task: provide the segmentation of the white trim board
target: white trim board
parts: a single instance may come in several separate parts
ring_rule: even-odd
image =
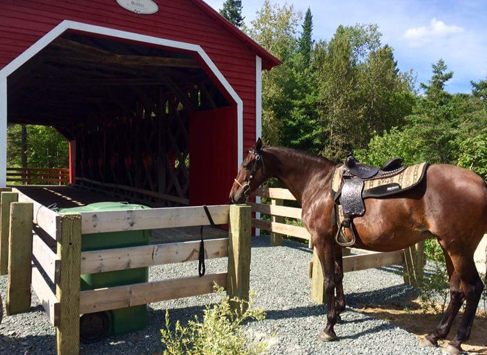
[[[262,137],[262,58],[256,55],[256,116],[256,140]],[[256,227],[255,231],[255,235],[260,237],[260,229]],[[256,211],[256,218],[260,220],[261,213]],[[261,197],[256,197],[256,203],[261,203]]]
[[[197,53],[201,57],[220,83],[230,95],[237,105],[238,143],[238,154],[236,170],[237,172],[243,159],[243,102],[239,96],[214,63],[201,46],[184,42],[176,41],[145,35],[77,22],[74,21],[64,20],[1,70],[0,71],[0,187],[6,186],[6,180],[7,120],[7,77],[18,69],[30,59],[67,30],[75,30],[89,33],[105,35],[111,37],[131,40],[143,43],[147,43],[189,51]]]

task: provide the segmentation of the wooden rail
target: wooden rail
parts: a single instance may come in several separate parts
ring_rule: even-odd
[[[270,200],[270,204],[254,203],[249,203],[253,212],[269,215],[271,220],[252,219],[252,226],[271,232],[271,245],[278,246],[282,245],[282,236],[288,236],[308,241],[312,248],[312,239],[306,228],[290,224],[286,224],[284,218],[301,221],[301,208],[284,206],[284,201],[292,201],[296,200],[289,190],[278,188],[259,188],[252,195],[256,197],[263,197]],[[397,265],[404,265],[404,282],[417,286],[421,281],[423,276],[425,260],[424,247],[424,241],[416,245],[406,249],[388,253],[370,252],[358,255],[350,255],[350,250],[345,248],[343,262],[344,272],[348,272]],[[312,300],[318,303],[324,303],[324,278],[321,266],[315,250],[313,250],[313,258],[309,266],[309,275],[312,280],[312,288],[311,292]]]
[[[55,169],[39,168],[7,168],[7,183],[19,183],[19,182],[23,185],[51,185],[55,184],[60,185],[64,185],[69,183],[69,169],[53,168]]]
[[[122,270],[198,260],[200,242],[184,242],[81,252],[81,235],[86,234],[180,227],[210,224],[202,207],[182,207],[176,208],[137,210],[130,213],[110,212],[66,214],[60,215],[39,204],[21,193],[1,190],[2,211],[0,218],[0,256],[4,262],[4,249],[8,250],[7,256],[9,280],[7,295],[7,314],[28,312],[30,308],[30,288],[35,292],[51,322],[56,327],[57,355],[79,355],[80,328],[79,319],[81,314],[105,311],[177,298],[194,296],[213,292],[215,283],[225,289],[230,298],[238,297],[249,300],[251,208],[247,206],[208,206],[209,210],[216,224],[229,224],[229,237],[205,241],[205,255],[207,259],[228,257],[228,271],[223,273],[150,282],[84,291],[80,291],[80,275],[85,274]],[[44,233],[37,233],[39,227],[56,241],[57,253],[44,241]],[[54,293],[51,288],[53,282],[56,288]]]

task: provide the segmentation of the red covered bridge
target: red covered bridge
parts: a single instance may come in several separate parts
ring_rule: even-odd
[[[6,186],[6,139],[7,123],[52,125],[70,141],[70,155],[71,183],[92,187],[136,201],[154,205],[214,204],[228,202],[227,193],[244,153],[261,133],[261,71],[278,65],[279,61],[200,0],[80,0],[76,1],[20,0],[2,0],[0,6],[0,186]]]

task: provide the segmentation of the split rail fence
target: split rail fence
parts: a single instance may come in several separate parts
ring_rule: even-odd
[[[12,183],[16,184],[29,185],[65,185],[69,183],[69,169],[53,168],[55,169],[39,168],[7,168],[7,183],[11,184]]]
[[[307,241],[310,248],[312,248],[311,236],[308,231],[297,223],[286,223],[286,219],[293,221],[301,221],[301,208],[285,206],[283,201],[297,201],[289,190],[280,188],[259,188],[252,195],[256,197],[264,198],[271,203],[249,203],[253,212],[256,212],[256,217],[252,219],[252,227],[270,232],[272,246],[282,246],[283,235]],[[343,248],[343,266],[344,272],[349,272],[396,265],[404,265],[404,279],[405,283],[417,286],[421,282],[425,264],[424,241],[409,248],[393,252],[367,252],[352,256],[349,248]],[[324,278],[319,260],[315,249],[313,247],[313,257],[309,264],[308,274],[312,281],[311,299],[322,305],[325,301],[324,284]],[[270,221],[260,219],[258,214],[264,214],[270,216]]]
[[[203,207],[189,207],[161,208],[142,210],[68,214],[61,215],[38,203],[17,190],[3,191],[1,197],[0,274],[9,274],[6,305],[7,316],[30,311],[31,300],[31,284],[56,331],[58,355],[80,354],[80,315],[184,297],[189,297],[213,292],[215,283],[224,288],[229,296],[248,300],[250,272],[250,260],[251,208],[247,206],[208,206],[215,224],[229,224],[229,237],[204,241],[206,259],[228,257],[228,270],[224,273],[206,275],[202,277],[188,277],[84,291],[80,291],[80,275],[198,260],[200,241],[192,241],[93,251],[81,251],[81,238],[86,234],[210,225]],[[56,245],[55,251],[48,244]],[[50,285],[55,284],[55,293]]]

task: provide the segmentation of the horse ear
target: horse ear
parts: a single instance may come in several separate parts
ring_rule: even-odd
[[[262,149],[263,144],[261,138],[259,137],[256,142],[255,144],[255,148],[258,152],[259,151]]]

